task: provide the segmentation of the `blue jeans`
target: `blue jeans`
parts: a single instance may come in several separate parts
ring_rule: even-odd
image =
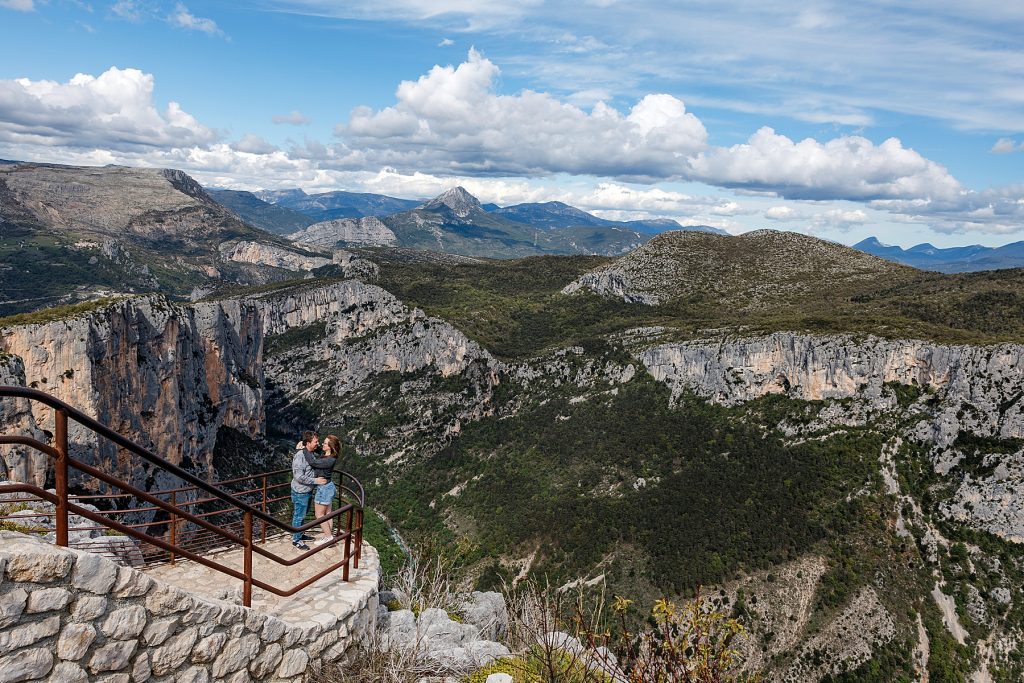
[[[291,524],[294,528],[302,525],[308,509],[311,495],[312,492],[299,493],[292,489],[291,494],[293,505],[293,515]],[[297,532],[293,534],[293,541],[300,541],[303,532]]]

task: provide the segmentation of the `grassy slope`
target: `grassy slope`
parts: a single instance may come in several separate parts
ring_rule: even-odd
[[[658,306],[629,305],[617,299],[585,294],[569,297],[560,294],[560,289],[583,273],[611,262],[607,257],[541,257],[463,265],[384,262],[380,284],[406,302],[450,321],[501,358],[518,358],[533,355],[543,350],[638,326],[661,325],[669,327],[679,338],[697,337],[710,328],[750,334],[786,330],[826,333],[874,334],[886,337],[913,337],[951,343],[989,343],[1024,340],[1024,269],[953,275],[912,271],[895,287],[890,279],[861,283],[854,291],[816,287],[796,300],[781,299],[760,310],[744,311],[731,296],[706,293],[680,298]]]

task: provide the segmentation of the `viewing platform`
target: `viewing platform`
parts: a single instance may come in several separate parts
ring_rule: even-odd
[[[359,480],[344,471],[332,472],[337,491],[330,513],[292,528],[291,519],[290,470],[279,470],[214,482],[205,482],[46,393],[22,387],[0,387],[0,399],[39,402],[53,409],[52,440],[46,444],[32,435],[0,435],[0,445],[28,447],[49,456],[56,484],[52,490],[21,482],[0,483],[0,683],[42,679],[66,681],[106,680],[113,673],[138,681],[173,675],[175,681],[196,682],[213,680],[300,681],[313,664],[335,662],[376,626],[380,567],[376,550],[362,540],[365,493]],[[122,458],[135,458],[149,474],[162,469],[163,481],[180,481],[180,487],[145,491],[69,454],[69,420],[117,446]],[[302,551],[291,544],[292,532],[318,532],[323,522],[330,523],[334,534],[327,542]],[[96,494],[68,494],[72,481],[77,491],[103,491]]]

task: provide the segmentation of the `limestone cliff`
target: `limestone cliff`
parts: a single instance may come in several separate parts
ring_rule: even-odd
[[[325,257],[283,248],[278,246],[252,241],[242,241],[237,243],[225,243],[220,246],[219,251],[226,259],[235,262],[262,265],[296,271],[310,271],[332,263],[331,259]]]
[[[951,445],[961,430],[1004,439],[1024,437],[1024,346],[1007,344],[989,347],[944,345],[915,340],[886,340],[873,337],[813,336],[778,332],[768,336],[745,339],[701,341],[661,345],[641,351],[641,360],[655,379],[666,382],[677,394],[685,389],[723,404],[734,404],[768,394],[781,393],[805,400],[864,398],[872,408],[883,409],[894,404],[892,393],[883,391],[883,385],[892,382],[934,392],[939,406],[922,433],[941,447]]]
[[[386,246],[395,244],[397,240],[395,233],[376,217],[362,217],[360,218],[342,218],[316,223],[289,235],[289,239],[299,242],[319,246],[332,247],[340,243],[368,246]]]
[[[452,326],[408,308],[384,290],[352,279],[331,284],[305,285],[241,297],[178,306],[159,296],[127,298],[69,318],[0,329],[0,347],[5,353],[0,369],[4,383],[26,384],[51,393],[170,460],[202,476],[216,476],[213,454],[219,431],[227,427],[256,440],[265,433],[265,372],[272,369],[274,384],[295,397],[315,383],[328,398],[352,392],[382,372],[412,373],[421,371],[443,378],[469,370],[487,388],[497,383],[496,361]],[[170,483],[139,468],[138,462],[73,423],[69,432],[73,455],[146,489]],[[4,431],[23,431],[34,428],[24,405],[6,404],[0,418]],[[18,479],[45,480],[44,459],[25,459],[25,454],[8,459]],[[476,402],[445,417],[444,426],[480,409]],[[35,406],[34,421],[52,430],[50,410]],[[267,366],[264,357],[264,341],[269,337],[277,354]],[[298,355],[290,334],[311,341]]]
[[[1024,484],[1024,451],[1017,450],[1024,431],[1024,345],[1008,344],[989,346],[942,345],[918,340],[886,340],[872,337],[824,336],[820,337],[778,332],[769,336],[658,345],[638,352],[641,360],[653,377],[670,385],[675,397],[685,390],[719,403],[732,405],[770,394],[783,394],[803,400],[825,401],[812,422],[804,427],[779,426],[792,432],[827,430],[903,414],[912,426],[900,435],[929,449],[935,472],[948,478],[956,493],[940,507],[945,516],[1016,542],[1024,542],[1024,505],[1017,493]],[[969,445],[977,438],[1011,444],[1011,449]],[[981,467],[972,471],[957,467],[967,458],[980,460]]]
[[[502,364],[451,324],[405,306],[401,301],[379,287],[352,280],[329,286],[299,289],[266,297],[265,331],[269,339],[266,360],[266,376],[281,393],[276,402],[276,408],[303,407],[307,419],[348,426],[351,438],[359,438],[363,424],[381,419],[390,424],[375,445],[381,450],[403,449],[411,434],[444,438],[458,432],[465,421],[478,418],[487,412],[493,388],[498,384]],[[388,402],[387,393],[393,381],[401,383],[397,402]],[[287,410],[278,410],[282,419]]]
[[[46,463],[46,456],[33,449],[21,446],[0,447],[0,473],[7,478],[41,486],[45,485]],[[13,432],[45,441],[45,435],[38,429],[28,399],[5,399],[0,402],[0,423]],[[0,385],[26,386],[24,365],[21,358],[7,354],[0,354]]]
[[[212,473],[212,450],[220,427],[231,427],[253,436],[262,432],[264,425],[262,386],[262,327],[257,308],[234,300],[179,307],[158,296],[126,298],[91,312],[66,319],[0,329],[0,347],[23,362],[25,382],[67,402],[172,461],[204,476]],[[69,428],[72,456],[96,464],[145,489],[168,482],[150,479],[134,459],[126,458],[112,445],[73,423]],[[36,422],[52,429],[52,413],[38,404],[34,408]]]

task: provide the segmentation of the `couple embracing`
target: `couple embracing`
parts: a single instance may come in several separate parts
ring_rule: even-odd
[[[341,443],[338,437],[334,435],[327,436],[323,443],[323,457],[318,457],[316,452],[320,445],[319,437],[315,432],[307,431],[300,442],[296,445],[296,452],[293,458],[291,490],[293,506],[292,526],[297,527],[303,524],[309,505],[311,494],[313,494],[315,517],[319,518],[329,513],[336,493],[336,487],[332,478],[332,472],[341,454]],[[314,545],[322,545],[333,540],[332,521],[325,521],[320,524],[323,536],[315,541]],[[313,538],[297,531],[293,536],[293,546],[300,550],[310,550],[305,542]]]

